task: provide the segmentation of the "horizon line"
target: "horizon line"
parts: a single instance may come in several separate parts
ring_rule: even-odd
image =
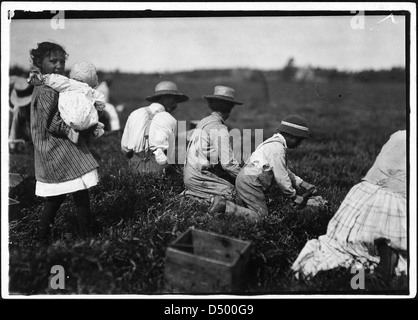
[[[186,73],[191,72],[214,71],[219,71],[242,70],[256,71],[267,72],[275,72],[282,71],[285,67],[275,69],[263,68],[241,67],[215,67],[211,68],[207,68],[185,69],[178,70],[152,71],[126,71],[122,69],[117,68],[113,69],[107,69],[97,68],[97,72],[108,73],[140,74],[148,75],[155,74],[165,74]],[[296,69],[310,69],[314,70],[335,71],[342,73],[357,73],[371,71],[377,72],[390,71],[394,69],[400,69],[406,70],[406,66],[398,66],[394,65],[390,67],[375,68],[371,67],[370,68],[354,69],[341,69],[334,67],[325,67],[309,65],[305,65],[301,66],[295,66]],[[9,66],[9,71],[14,68],[18,68],[24,71],[29,71],[32,69],[23,66],[20,64],[14,64]],[[70,68],[66,68],[66,70],[70,70]]]

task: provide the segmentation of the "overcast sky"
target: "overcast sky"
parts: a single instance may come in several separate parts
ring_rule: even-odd
[[[405,20],[403,16],[364,16],[364,25],[353,16],[260,17],[156,18],[94,19],[64,19],[63,29],[53,29],[50,20],[12,20],[10,27],[10,64],[30,68],[29,49],[36,47],[37,42],[52,41],[62,44],[69,54],[67,67],[80,60],[88,60],[94,63],[98,69],[111,71],[116,69],[129,72],[162,72],[217,68],[255,68],[265,70],[276,70],[283,67],[291,56],[297,65],[307,65],[344,70],[377,69],[405,66]]]

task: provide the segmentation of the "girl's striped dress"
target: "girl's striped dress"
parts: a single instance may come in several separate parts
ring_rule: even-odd
[[[92,155],[86,142],[81,138],[76,145],[67,138],[70,127],[66,125],[60,116],[58,108],[58,93],[54,90],[43,85],[35,87],[32,97],[31,110],[31,131],[34,147],[36,187],[36,195],[44,197],[70,193],[80,190],[89,188],[98,182],[97,168],[99,165]]]

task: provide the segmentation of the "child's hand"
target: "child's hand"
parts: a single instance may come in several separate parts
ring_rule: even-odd
[[[101,137],[104,133],[104,127],[105,127],[103,123],[99,122],[98,122],[93,132],[93,134],[96,138]]]
[[[162,150],[161,148],[157,148],[153,153],[155,156],[156,162],[161,165],[162,165],[166,164],[167,160],[167,156],[165,154]]]
[[[79,143],[78,142],[79,136],[79,132],[76,131],[72,128],[71,127],[67,135],[69,139],[75,144]]]
[[[307,206],[316,207],[324,206],[328,204],[328,201],[321,196],[314,196],[310,198],[309,198],[307,202]]]
[[[38,86],[43,84],[43,79],[42,75],[40,71],[36,69],[35,69],[30,72],[29,77],[27,80],[28,83],[34,86]]]
[[[299,210],[303,209],[306,205],[306,203],[307,199],[304,199],[304,197],[296,195],[294,199],[293,200],[293,207]]]
[[[316,192],[316,186],[308,183],[304,181],[303,181],[300,186],[301,187],[305,189],[307,191],[311,192],[311,194],[315,194]]]
[[[95,108],[99,111],[103,111],[103,110],[106,106],[106,104],[102,102],[98,101],[97,100],[94,104]]]

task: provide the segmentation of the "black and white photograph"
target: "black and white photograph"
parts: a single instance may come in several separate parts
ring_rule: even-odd
[[[257,2],[1,2],[1,192],[1,247],[2,299],[157,299],[165,302],[155,312],[163,316],[251,315],[263,311],[253,300],[329,298],[408,299],[416,297],[416,175],[416,5],[408,2],[307,2],[301,3]],[[195,306],[177,303],[181,300],[217,299],[215,304]]]

